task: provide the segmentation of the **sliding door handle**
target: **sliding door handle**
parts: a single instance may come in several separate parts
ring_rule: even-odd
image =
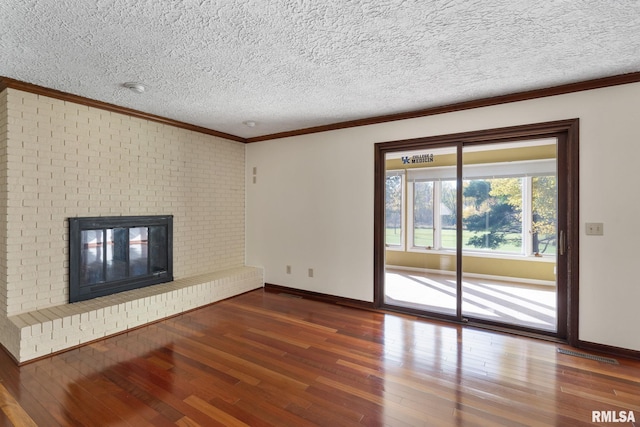
[[[565,249],[566,239],[564,230],[560,230],[559,235],[559,240],[558,245],[559,255],[564,255],[565,253],[566,247]]]

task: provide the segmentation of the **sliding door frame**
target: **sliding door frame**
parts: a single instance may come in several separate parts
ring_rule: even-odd
[[[558,200],[558,234],[564,231],[564,253],[558,255],[557,269],[558,285],[558,318],[566,317],[566,325],[558,324],[557,337],[575,347],[578,343],[579,270],[579,118],[565,120],[426,137],[395,141],[375,143],[374,230],[374,305],[378,308],[398,310],[398,307],[386,305],[384,301],[385,257],[385,208],[385,185],[386,155],[393,152],[414,150],[423,148],[430,149],[446,146],[458,146],[457,153],[458,190],[461,190],[462,146],[487,143],[511,142],[525,139],[558,138],[557,162],[559,166],[564,166],[564,170],[558,170],[558,186],[563,185],[566,190],[566,198]],[[464,323],[461,313],[460,298],[458,298],[457,316],[441,315],[427,316],[443,320]],[[461,277],[461,268],[462,234],[458,233],[456,277]],[[425,316],[423,311],[402,308],[403,312]],[[457,227],[461,230],[462,214],[458,209]],[[480,326],[498,330],[506,329],[487,324]],[[462,192],[458,191],[458,203],[461,203]],[[461,284],[458,279],[458,296],[461,291]],[[523,335],[538,335],[522,331]],[[513,332],[519,333],[519,328],[514,327]],[[566,277],[566,283],[560,283]],[[541,332],[539,337],[546,337]],[[565,213],[561,218],[559,213]],[[564,287],[560,293],[560,286]]]

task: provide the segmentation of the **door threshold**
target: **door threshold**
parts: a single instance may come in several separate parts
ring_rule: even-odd
[[[490,331],[531,338],[563,344],[567,344],[568,340],[554,335],[550,335],[542,331],[539,332],[499,326],[487,324],[480,322],[468,321],[464,321],[459,323],[478,329],[481,329]]]

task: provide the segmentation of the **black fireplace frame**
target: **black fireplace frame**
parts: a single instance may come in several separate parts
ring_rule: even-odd
[[[68,218],[69,226],[69,302],[71,303],[162,283],[173,281],[173,215],[158,215],[156,216],[120,216],[98,217],[76,217]],[[82,252],[83,248],[82,237],[82,231],[103,231],[110,230],[131,229],[140,227],[162,227],[166,241],[162,241],[166,248],[166,268],[160,271],[146,271],[147,274],[113,280],[106,280],[106,275],[99,281],[92,283],[82,283]],[[130,248],[127,242],[125,258],[126,271],[129,272],[129,252]],[[108,261],[105,255],[99,262],[103,263],[105,270]],[[108,243],[105,238],[103,246],[106,255]],[[148,252],[147,257],[151,257]]]

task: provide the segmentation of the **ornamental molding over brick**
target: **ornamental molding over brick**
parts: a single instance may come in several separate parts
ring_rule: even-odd
[[[181,128],[245,143],[252,143],[289,137],[330,131],[410,119],[515,102],[621,85],[640,82],[640,72],[621,74],[544,88],[518,92],[497,96],[477,99],[399,113],[376,116],[353,120],[342,121],[329,124],[246,138],[186,123],[128,108],[48,88],[5,77],[0,76],[0,91],[7,88],[12,88],[61,100],[97,108],[170,125]]]

